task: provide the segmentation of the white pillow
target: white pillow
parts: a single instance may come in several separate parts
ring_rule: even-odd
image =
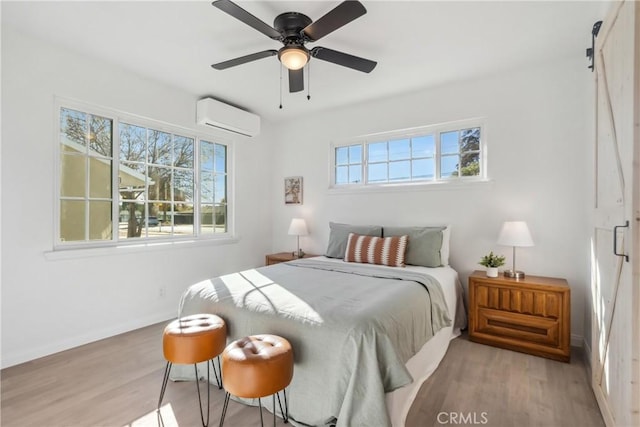
[[[444,228],[442,233],[443,237],[441,249],[441,261],[443,266],[449,266],[450,242],[451,225],[446,225],[446,228]]]

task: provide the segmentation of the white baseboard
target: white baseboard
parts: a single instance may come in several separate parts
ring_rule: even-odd
[[[583,358],[587,372],[588,377],[591,382],[592,375],[591,356],[591,348],[589,344],[585,338],[583,341],[583,346],[584,350],[583,354]]]
[[[571,337],[571,345],[572,347],[576,347],[583,348],[583,344],[585,343],[584,337],[582,335],[572,334]]]
[[[154,315],[111,326],[103,329],[86,334],[73,337],[24,351],[11,354],[3,354],[0,363],[0,369],[6,368],[59,352],[100,340],[174,318],[176,317],[176,310],[172,309],[164,313]]]

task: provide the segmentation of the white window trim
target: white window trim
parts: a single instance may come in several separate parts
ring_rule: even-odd
[[[161,248],[174,247],[178,244],[200,242],[207,244],[225,244],[237,242],[235,223],[235,140],[226,135],[213,131],[170,124],[165,122],[73,99],[55,96],[54,100],[53,139],[55,143],[53,165],[54,163],[53,190],[54,191],[52,251],[45,252],[46,259],[62,259],[67,257],[51,255],[56,252],[69,252],[69,257],[92,256],[92,254],[79,255],[83,251],[88,250],[95,254],[106,253],[113,249],[122,254],[121,248],[131,248],[135,251],[144,250],[155,247]],[[118,125],[123,122],[173,134],[177,134],[194,139],[194,153],[197,153],[194,168],[194,225],[195,235],[180,235],[149,238],[145,237],[123,240],[68,242],[60,242],[60,175],[61,171],[60,126],[60,108],[67,108],[112,119],[113,145],[112,157],[114,165],[120,162],[119,157],[120,143]],[[200,215],[195,215],[196,200],[200,204],[200,171],[199,152],[201,139],[226,145],[227,151],[227,233],[198,234],[200,223]],[[113,190],[118,188],[118,174],[113,172],[112,177],[112,194],[118,194],[118,198],[112,200],[112,219],[119,216],[119,194]]]
[[[436,189],[440,190],[444,189],[465,188],[492,181],[488,178],[487,169],[487,147],[486,143],[488,134],[486,118],[480,117],[437,124],[371,134],[333,141],[329,148],[329,193],[352,193],[374,191],[391,191]],[[472,127],[481,127],[480,152],[480,172],[479,176],[450,178],[428,181],[410,181],[387,183],[367,183],[367,144],[395,139],[415,137],[433,133],[435,137],[434,172],[438,177],[440,168],[440,150],[439,137],[440,133],[452,130],[458,130]],[[335,185],[335,175],[336,161],[335,152],[336,148],[353,145],[362,143],[362,183]]]

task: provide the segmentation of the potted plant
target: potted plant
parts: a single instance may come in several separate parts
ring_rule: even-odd
[[[492,251],[487,255],[483,256],[479,264],[487,268],[486,275],[487,273],[487,277],[498,277],[498,267],[502,266],[505,262],[505,256],[495,255]]]

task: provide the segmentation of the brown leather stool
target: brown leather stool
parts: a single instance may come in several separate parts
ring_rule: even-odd
[[[167,325],[164,330],[163,337],[163,349],[164,357],[167,361],[162,386],[158,403],[158,414],[160,414],[160,408],[169,378],[171,369],[173,363],[184,364],[193,364],[194,366],[201,418],[203,426],[207,426],[209,422],[209,404],[210,400],[209,381],[210,377],[209,360],[213,367],[218,387],[222,388],[221,380],[218,376],[213,359],[221,354],[225,347],[227,333],[225,321],[214,314],[196,314],[177,319]],[[201,400],[197,368],[197,363],[207,361],[207,420],[205,424]],[[218,367],[220,367],[220,361],[218,356]]]
[[[276,422],[276,411],[275,400],[277,396],[284,422],[288,422],[288,411],[285,388],[290,384],[293,374],[293,352],[290,343],[285,339],[279,336],[262,334],[245,337],[230,343],[222,353],[222,375],[224,379],[224,387],[226,391],[224,404],[219,427],[223,427],[230,395],[242,398],[258,398],[258,404],[260,411],[261,425],[263,425],[261,398],[266,396],[273,395],[273,407],[274,427]],[[284,392],[285,408],[283,412],[279,394],[280,390]]]

